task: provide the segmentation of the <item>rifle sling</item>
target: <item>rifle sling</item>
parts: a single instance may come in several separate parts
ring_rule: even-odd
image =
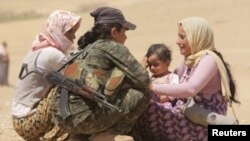
[[[60,110],[63,121],[64,120],[71,115],[71,113],[69,107],[69,102],[68,104],[69,100],[69,91],[66,89],[62,87],[61,90],[60,105]]]

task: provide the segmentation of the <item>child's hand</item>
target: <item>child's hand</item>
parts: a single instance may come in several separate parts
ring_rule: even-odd
[[[171,101],[171,100],[168,96],[164,95],[161,95],[159,98],[159,103],[163,103]]]
[[[149,67],[148,66],[147,61],[147,57],[145,55],[142,60],[142,66],[145,68]]]

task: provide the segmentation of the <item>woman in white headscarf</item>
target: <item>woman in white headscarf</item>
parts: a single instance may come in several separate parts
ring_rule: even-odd
[[[81,18],[70,11],[56,10],[50,14],[43,30],[32,43],[32,48],[25,57],[22,63],[22,67],[20,72],[18,81],[15,88],[15,93],[13,99],[12,107],[13,123],[14,128],[19,135],[26,140],[32,141],[39,140],[39,138],[45,138],[45,140],[63,140],[67,135],[63,130],[57,127],[52,123],[51,100],[52,95],[48,95],[49,90],[53,86],[45,80],[44,75],[50,71],[54,71],[60,68],[67,60],[66,54],[71,48],[76,37],[75,36],[76,31],[78,30],[81,22]],[[51,134],[46,134],[47,132],[51,132]]]
[[[216,49],[214,45],[214,37],[211,28],[206,20],[200,17],[190,17],[185,19],[184,19],[178,23],[178,34],[177,45],[179,46],[180,52],[184,57],[184,59],[176,71],[180,78],[180,84],[173,85],[152,83],[150,86],[151,91],[155,94],[160,95],[165,95],[178,98],[177,100],[168,105],[170,107],[162,107],[156,104],[151,104],[149,108],[142,117],[139,122],[139,129],[143,137],[143,141],[152,140],[162,141],[167,140],[175,141],[179,140],[186,141],[195,140],[204,141],[208,140],[207,127],[201,125],[188,120],[183,114],[181,110],[188,98],[192,97],[195,103],[200,107],[211,112],[223,115],[226,115],[228,102],[238,102],[235,98],[236,91],[235,84],[228,65],[224,60],[221,54]],[[200,114],[202,118],[200,120],[206,120],[207,117],[202,117],[205,112]],[[144,124],[149,123],[151,124]]]

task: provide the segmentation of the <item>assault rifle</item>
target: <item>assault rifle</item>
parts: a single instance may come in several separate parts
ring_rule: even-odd
[[[61,102],[64,101],[64,102],[60,104],[61,108],[62,118],[65,119],[70,115],[70,112],[67,101],[68,99],[68,93],[69,91],[73,93],[74,94],[79,95],[96,102],[101,104],[106,107],[112,110],[115,110],[119,112],[122,112],[122,110],[118,107],[117,106],[112,104],[107,101],[107,97],[104,95],[98,92],[94,89],[84,84],[80,84],[76,79],[76,81],[70,80],[72,79],[67,78],[58,72],[56,70],[45,75],[45,79],[49,81],[51,83],[60,87],[61,87]]]

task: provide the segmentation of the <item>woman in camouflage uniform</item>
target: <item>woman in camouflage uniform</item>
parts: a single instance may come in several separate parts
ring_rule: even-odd
[[[79,48],[81,53],[74,61],[73,63],[67,66],[64,72],[64,75],[73,80],[77,80],[86,85],[107,96],[110,103],[118,105],[121,108],[122,112],[115,111],[111,110],[96,102],[94,102],[83,97],[71,93],[68,102],[71,115],[64,119],[62,115],[63,110],[60,109],[60,101],[61,99],[60,88],[56,89],[57,95],[54,101],[57,120],[67,131],[71,133],[71,140],[76,141],[82,140],[87,141],[89,140],[94,141],[109,141],[113,140],[120,141],[133,141],[132,137],[128,135],[140,115],[148,106],[150,97],[147,91],[147,88],[149,84],[149,78],[148,73],[135,58],[124,45],[126,38],[126,30],[133,30],[137,27],[130,22],[126,21],[121,11],[117,9],[109,7],[101,7],[92,12],[91,15],[95,19],[95,24],[91,31],[84,34],[78,41]]]

